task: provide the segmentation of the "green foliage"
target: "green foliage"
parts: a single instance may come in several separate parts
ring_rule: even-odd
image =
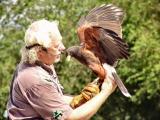
[[[24,32],[31,22],[39,19],[58,20],[63,38],[63,41],[66,47],[78,44],[78,39],[76,35],[76,24],[80,17],[85,14],[93,7],[106,3],[112,3],[123,8],[126,14],[123,26],[123,36],[130,46],[130,59],[120,61],[117,71],[125,83],[125,84],[133,96],[131,99],[126,98],[117,90],[108,100],[92,119],[97,120],[103,120],[107,119],[112,120],[156,120],[160,119],[160,80],[160,53],[159,55],[160,47],[160,4],[159,0],[137,0],[133,1],[125,0],[107,0],[99,0],[95,1],[91,0],[76,1],[72,0],[32,0],[28,1],[24,0],[17,0],[17,2],[13,4],[12,0],[1,0],[0,3],[0,74],[0,119],[3,119],[3,113],[6,108],[7,98],[8,98],[9,86],[16,64],[18,64],[20,60],[20,56],[19,52],[23,43]],[[89,82],[93,80],[95,77],[90,70],[83,66],[75,60],[69,62],[65,61],[65,56],[63,56],[61,62],[56,65],[60,81],[64,85],[66,93],[74,94],[78,94],[81,89]]]

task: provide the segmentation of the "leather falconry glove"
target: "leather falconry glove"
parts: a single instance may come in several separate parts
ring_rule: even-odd
[[[93,82],[91,83],[90,83],[86,86],[84,88],[81,92],[81,94],[74,97],[70,104],[72,108],[76,108],[83,104],[91,99],[100,92],[99,85],[98,85]]]

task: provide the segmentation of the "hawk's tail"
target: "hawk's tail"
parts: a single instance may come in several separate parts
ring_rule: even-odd
[[[120,78],[117,74],[118,73],[112,72],[112,74],[117,84],[117,85],[124,96],[128,97],[132,97],[131,96],[127,89],[123,83]]]

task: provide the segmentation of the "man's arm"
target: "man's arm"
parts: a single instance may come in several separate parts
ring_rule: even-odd
[[[116,86],[116,85],[113,79],[109,78],[106,78],[102,85],[101,90],[102,91],[90,100],[85,103],[79,107],[78,107],[75,109],[73,111],[67,119],[68,120],[79,120],[81,119],[86,120],[91,118],[97,111],[100,107],[105,101],[114,90],[115,90]]]

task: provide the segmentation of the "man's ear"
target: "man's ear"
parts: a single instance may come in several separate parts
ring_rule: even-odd
[[[46,53],[48,52],[46,48],[42,47],[43,48],[37,51],[37,55],[38,59],[39,59],[43,58]]]

